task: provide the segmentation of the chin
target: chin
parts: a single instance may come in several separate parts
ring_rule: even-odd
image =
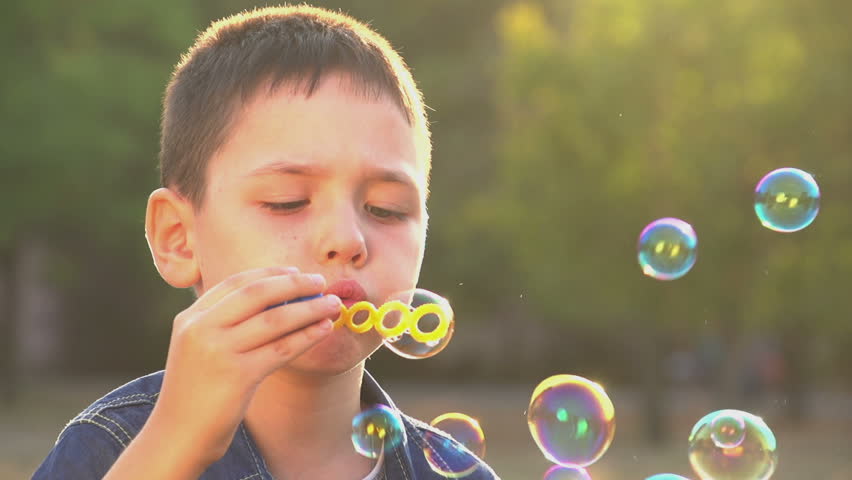
[[[294,370],[313,375],[333,376],[343,374],[351,370],[360,364],[370,355],[381,346],[381,338],[374,332],[362,334],[357,334],[344,329],[336,331],[291,362],[289,366]]]

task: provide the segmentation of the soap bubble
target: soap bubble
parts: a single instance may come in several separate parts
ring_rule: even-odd
[[[820,195],[819,187],[814,179],[809,173],[793,168],[780,168],[769,173],[760,180],[755,189],[755,211],[762,225],[769,229],[779,232],[793,232],[803,229],[812,223],[819,211]]]
[[[458,445],[438,434],[428,432],[424,435],[427,445],[424,449],[424,455],[432,470],[447,478],[462,478],[473,472],[478,466],[478,459],[484,458],[485,452],[485,436],[478,421],[462,413],[447,413],[433,419],[430,425],[448,434]]]
[[[405,358],[414,359],[424,359],[438,354],[450,343],[454,329],[454,314],[449,302],[443,297],[427,290],[418,288],[414,290],[396,294],[388,301],[409,306],[409,313],[404,313],[397,309],[390,309],[383,316],[381,324],[377,328],[385,337],[384,345],[393,352]],[[438,337],[437,339],[422,337]],[[406,322],[406,326],[399,323]]]
[[[431,421],[430,425],[449,434],[455,440],[462,444],[469,450],[480,458],[484,458],[486,449],[485,436],[480,424],[476,419],[462,413],[453,412],[440,415]]]
[[[762,419],[749,413],[737,410],[720,410],[706,415],[695,424],[689,437],[689,460],[694,470],[702,480],[766,480],[774,473],[778,460],[777,448],[775,436]],[[736,446],[729,448],[719,445],[714,436],[714,420],[721,416],[727,418],[717,425],[729,425],[729,418],[742,419],[744,427],[743,437]]]
[[[555,375],[544,380],[534,390],[527,413],[529,429],[534,440],[547,459],[560,465],[570,467],[585,467],[595,462],[605,453],[613,439],[615,430],[615,420],[613,404],[601,386],[585,378],[573,375]]]
[[[664,473],[660,474],[656,474],[646,478],[645,480],[690,480],[687,478],[679,475],[668,473]]]
[[[710,435],[715,444],[720,448],[734,448],[741,444],[745,436],[745,421],[741,415],[737,412],[732,410],[726,410],[713,417],[710,426]]]
[[[542,480],[592,480],[591,477],[585,469],[581,467],[567,467],[558,465],[554,465],[549,469],[546,472]]]
[[[385,405],[378,404],[364,410],[354,417],[352,421],[352,442],[357,452],[368,458],[378,458],[382,450],[389,451],[398,445],[404,437],[404,426],[398,413]]]
[[[679,219],[673,218],[662,218],[648,224],[640,234],[638,242],[638,260],[644,274],[659,280],[675,280],[685,275],[693,266],[696,260],[697,250],[697,236],[691,225]]]

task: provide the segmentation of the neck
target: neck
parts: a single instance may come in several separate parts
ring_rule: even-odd
[[[352,420],[361,410],[360,391],[363,372],[363,362],[355,368],[338,376],[307,375],[281,369],[268,377],[259,386],[247,410],[245,422],[269,468],[277,479],[316,478],[316,472],[337,468],[347,472],[347,476],[352,477],[354,469],[366,475],[374,462],[357,454],[351,442]],[[331,465],[328,459],[334,459],[339,466]]]

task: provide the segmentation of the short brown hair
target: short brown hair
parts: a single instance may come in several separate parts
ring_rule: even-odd
[[[269,81],[271,92],[285,83],[308,97],[317,89],[325,73],[336,70],[346,72],[359,94],[373,98],[387,96],[400,108],[417,134],[418,161],[424,162],[428,179],[431,159],[431,145],[428,121],[422,97],[405,62],[387,40],[364,24],[346,15],[306,5],[261,8],[243,12],[215,22],[197,38],[194,44],[176,66],[166,90],[161,128],[160,157],[161,183],[188,198],[196,210],[202,208],[206,183],[206,167],[210,159],[226,141],[229,126],[237,109]]]

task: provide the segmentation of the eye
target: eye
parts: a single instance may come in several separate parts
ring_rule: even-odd
[[[311,202],[306,199],[302,200],[287,202],[263,202],[262,207],[269,210],[274,212],[285,213],[291,213],[297,211],[306,206]]]
[[[404,213],[400,212],[379,207],[372,205],[365,205],[365,210],[370,214],[379,219],[384,220],[405,220],[408,216]]]

